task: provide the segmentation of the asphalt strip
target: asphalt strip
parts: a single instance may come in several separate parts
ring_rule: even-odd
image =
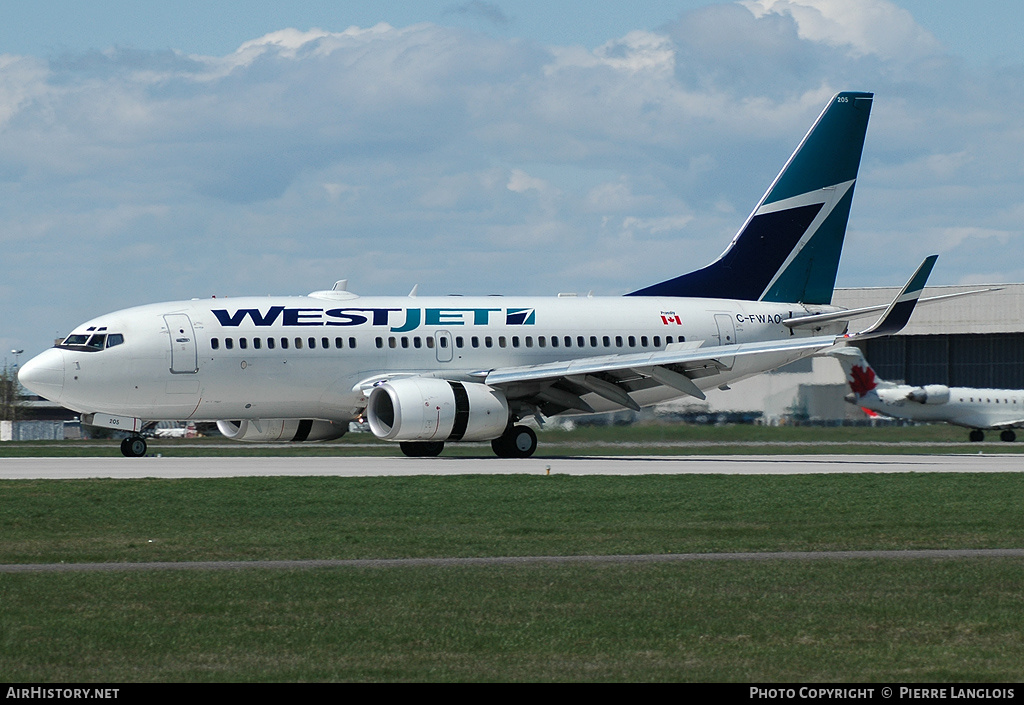
[[[766,552],[748,553],[707,553],[583,556],[545,556],[381,559],[170,562],[106,563],[0,564],[0,573],[152,571],[159,570],[238,570],[255,568],[297,570],[328,568],[372,568],[490,566],[545,564],[612,564],[714,561],[835,560],[870,559],[893,560],[923,559],[940,560],[980,558],[1024,558],[1024,549],[938,549],[932,550]]]

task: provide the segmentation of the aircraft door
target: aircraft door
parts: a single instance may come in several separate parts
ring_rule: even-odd
[[[718,335],[719,345],[733,345],[737,343],[737,338],[734,318],[729,314],[716,314],[715,319]],[[719,361],[725,369],[732,370],[736,358],[731,356],[724,358],[720,358]]]
[[[452,362],[454,354],[451,335],[449,331],[438,330],[435,334],[435,348],[438,362]]]
[[[189,316],[185,314],[169,314],[164,316],[168,331],[171,354],[170,363],[170,373],[175,374],[193,374],[198,372],[197,346],[193,327]]]
[[[732,316],[728,314],[715,314],[715,320],[718,331],[719,345],[731,345],[737,343],[736,336],[735,324]]]

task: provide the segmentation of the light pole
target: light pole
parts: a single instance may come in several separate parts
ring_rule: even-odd
[[[21,392],[20,381],[18,380],[19,362],[20,355],[24,353],[24,349],[12,349],[11,352],[15,357],[15,367],[14,376],[11,382],[12,386],[11,391],[13,395],[12,402],[12,420],[17,420],[17,414],[19,401],[21,397]]]

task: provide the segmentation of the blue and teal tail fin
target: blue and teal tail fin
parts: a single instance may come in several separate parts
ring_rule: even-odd
[[[699,297],[816,304],[827,304],[831,302],[873,97],[872,93],[842,92],[832,98],[726,250],[716,261],[701,269],[631,292],[630,296]]]

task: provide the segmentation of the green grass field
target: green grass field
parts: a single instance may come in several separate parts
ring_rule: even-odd
[[[498,681],[1019,682],[1024,653],[1024,562],[1012,559],[924,560],[854,560],[535,565],[0,574],[0,673],[12,682],[291,681]],[[625,554],[796,550],[1024,547],[1024,474],[900,474],[896,475],[568,477],[484,476],[388,478],[251,478],[196,480],[4,481],[0,486],[0,563]]]

